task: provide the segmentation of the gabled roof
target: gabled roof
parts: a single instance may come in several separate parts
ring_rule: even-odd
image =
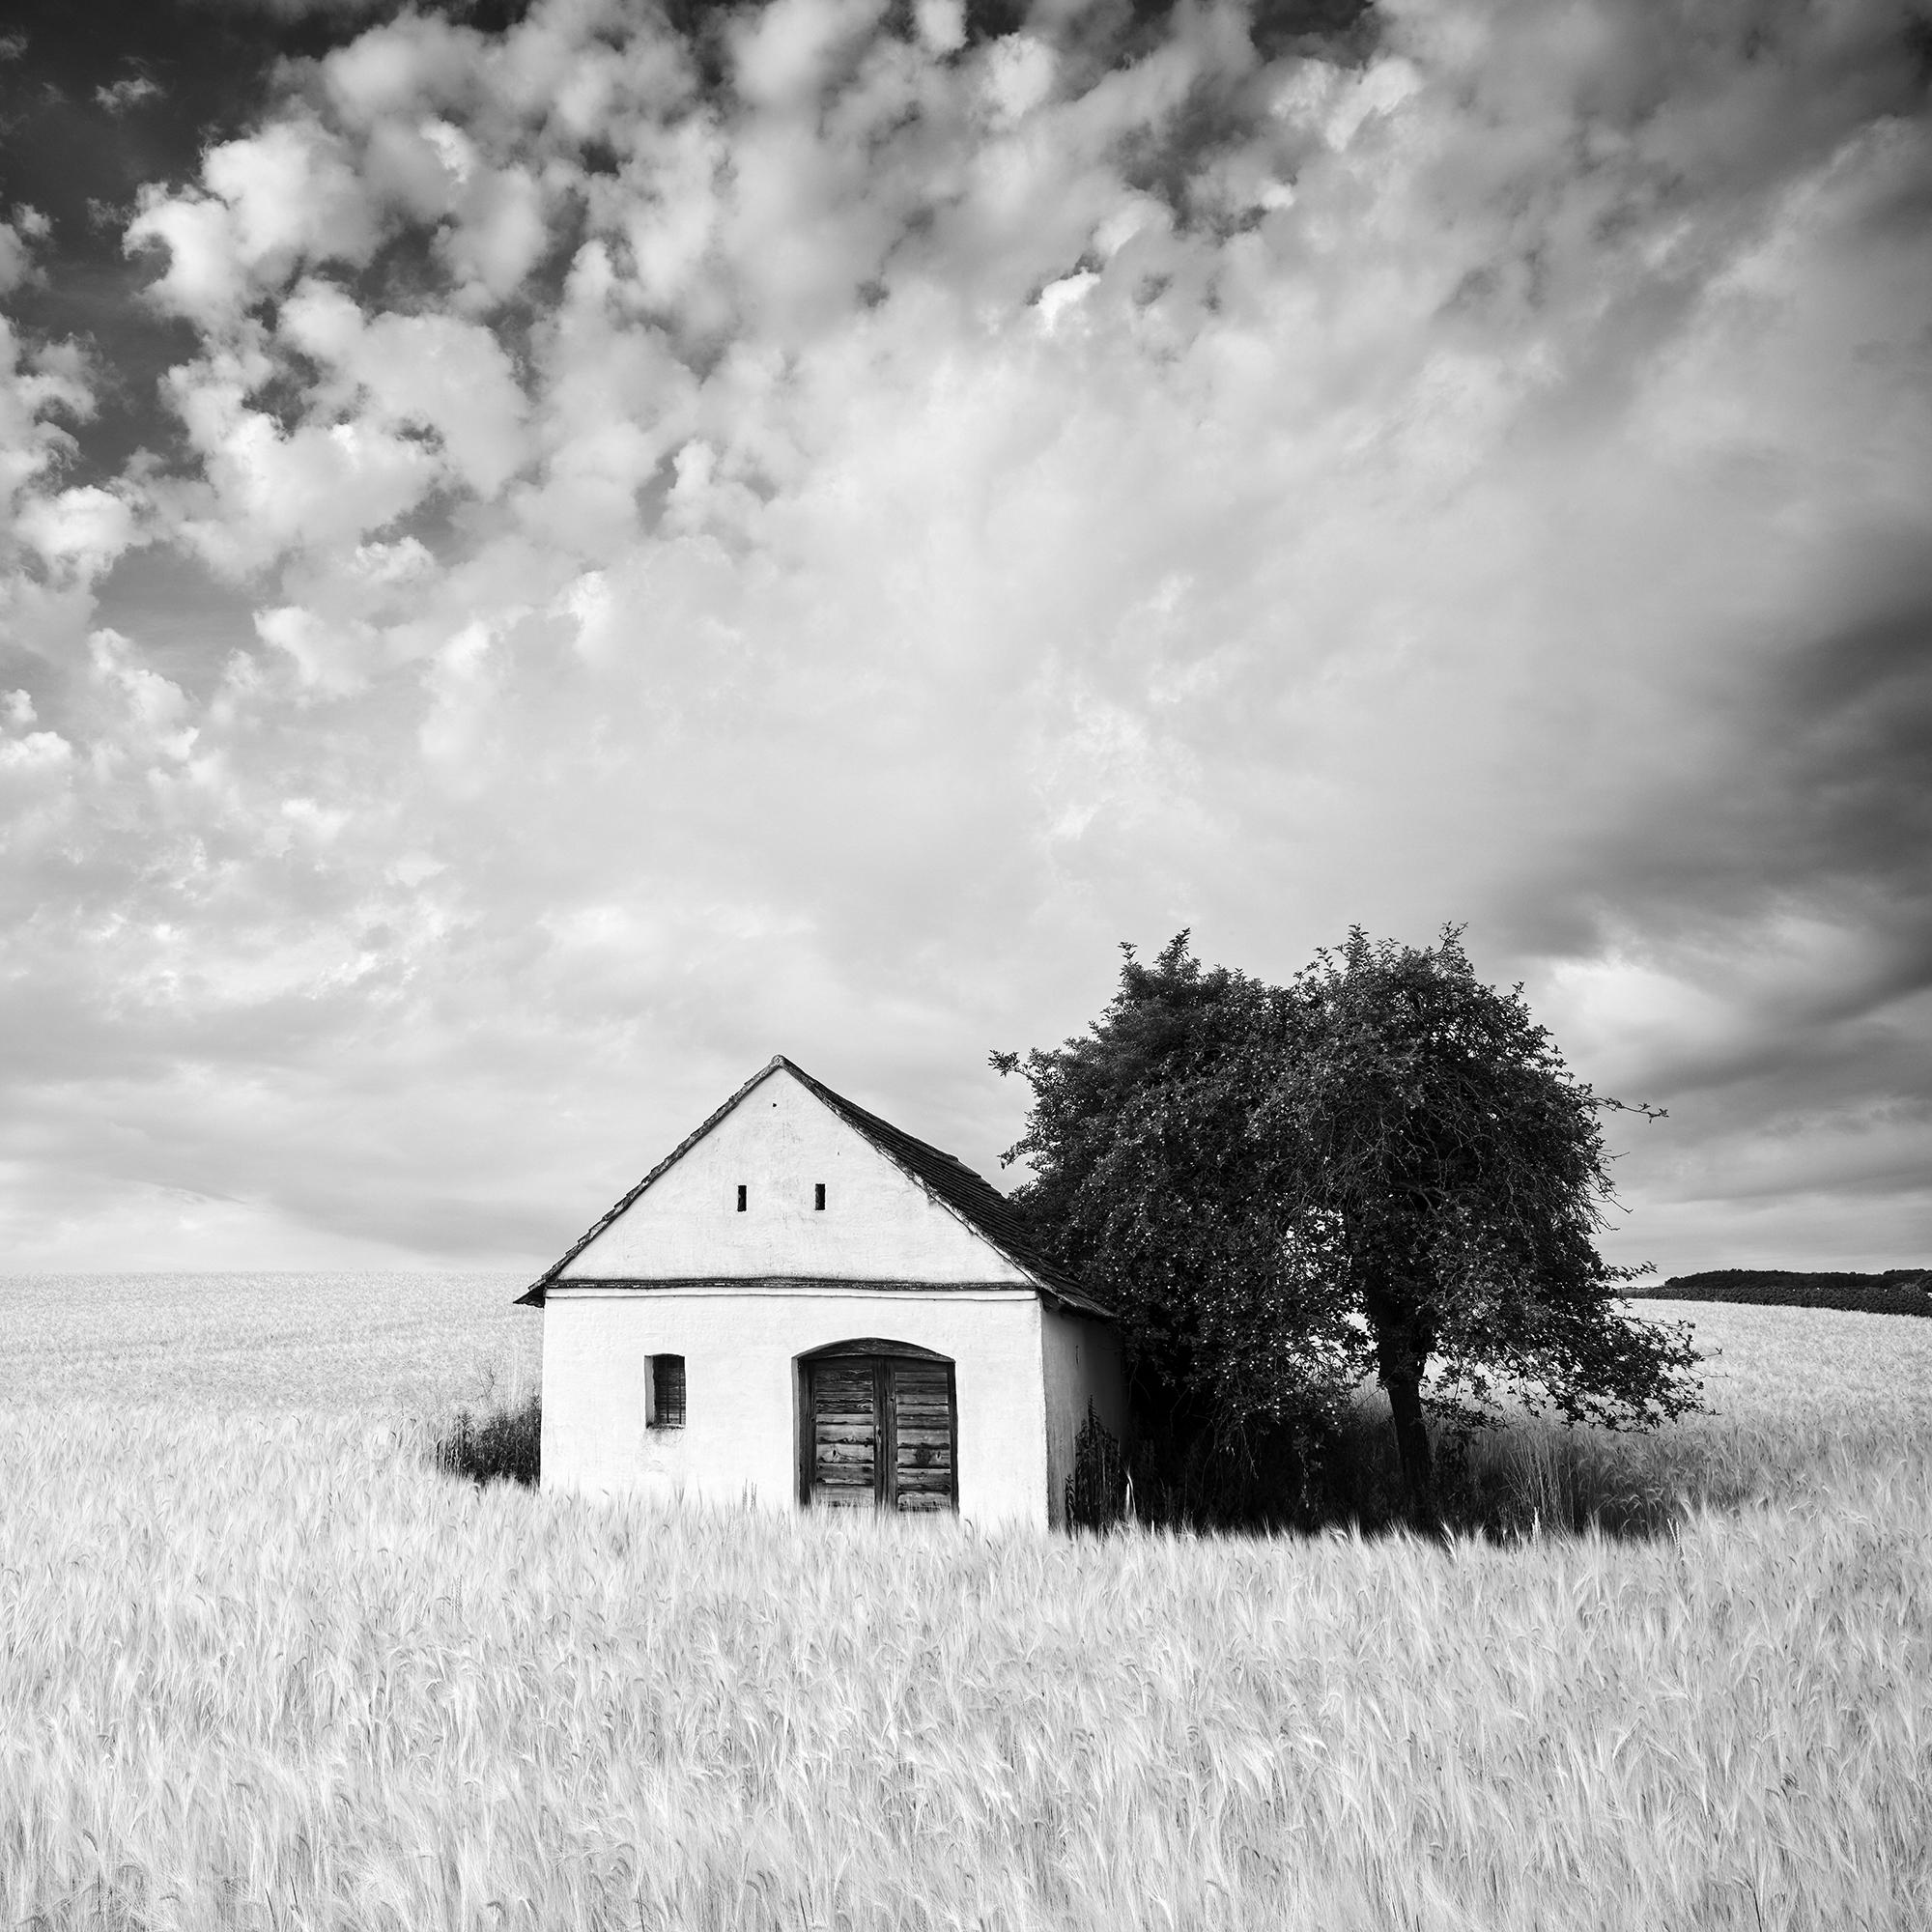
[[[823,1085],[782,1055],[778,1055],[732,1094],[632,1188],[518,1299],[521,1304],[543,1306],[546,1290],[571,1262],[765,1080],[783,1068],[914,1181],[1024,1272],[1049,1299],[1110,1318],[1115,1311],[1089,1293],[1032,1242],[1012,1206],[985,1179],[954,1156],[915,1138]]]

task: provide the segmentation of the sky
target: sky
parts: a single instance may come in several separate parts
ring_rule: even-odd
[[[777,0],[732,8],[584,0],[400,10],[383,0],[14,0],[0,57],[0,1270],[542,1266],[774,1052],[1009,1186],[1027,1094],[986,1059],[1079,1033],[1113,993],[1123,941],[1149,953],[1185,927],[1201,958],[1283,981],[1351,926],[1422,945],[1453,921],[1484,978],[1522,988],[1580,1077],[1668,1118],[1608,1117],[1621,1205],[1602,1245],[1620,1264],[1876,1268],[1932,1264],[1932,19],[1897,0],[1410,0],[1131,5],[1125,0]]]

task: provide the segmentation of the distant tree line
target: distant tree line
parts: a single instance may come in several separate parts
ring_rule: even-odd
[[[1894,1269],[1876,1274],[1832,1271],[1813,1272],[1757,1269],[1719,1269],[1673,1277],[1658,1286],[1631,1292],[1663,1299],[1831,1309],[1841,1311],[1932,1317],[1932,1272],[1924,1269]]]

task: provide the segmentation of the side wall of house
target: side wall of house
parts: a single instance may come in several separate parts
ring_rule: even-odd
[[[1097,1318],[1041,1308],[1045,1405],[1047,1477],[1051,1522],[1064,1527],[1065,1486],[1073,1470],[1076,1439],[1091,1403],[1098,1419],[1125,1448],[1128,1435],[1126,1394],[1122,1349],[1117,1324]]]
[[[550,1288],[544,1315],[543,1487],[595,1495],[635,1493],[792,1508],[798,1497],[799,1357],[831,1343],[877,1337],[934,1350],[955,1362],[959,1514],[980,1524],[1048,1524],[1049,1508],[1040,1302],[1031,1288],[909,1291],[777,1288],[749,1283],[657,1290],[555,1283]],[[648,1427],[649,1358],[660,1352],[684,1356],[687,1422],[679,1431]]]

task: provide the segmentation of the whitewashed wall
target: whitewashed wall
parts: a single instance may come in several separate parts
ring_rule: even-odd
[[[784,1067],[779,1067],[574,1260],[559,1279],[667,1279],[791,1275],[880,1280],[1024,1282],[1025,1274],[841,1120]],[[812,1208],[815,1182],[827,1186],[827,1208]],[[735,1210],[737,1185],[748,1187],[748,1210]]]
[[[1048,1495],[1052,1524],[1064,1526],[1065,1485],[1073,1467],[1077,1433],[1086,1419],[1090,1399],[1100,1421],[1125,1448],[1128,1440],[1126,1398],[1122,1348],[1117,1325],[1094,1317],[1041,1308],[1041,1324]]]
[[[982,1525],[1016,1523],[1044,1528],[1051,1520],[1040,1301],[1032,1287],[909,1291],[761,1288],[754,1283],[656,1290],[558,1283],[550,1286],[544,1314],[543,1487],[604,1496],[634,1492],[793,1508],[797,1498],[797,1357],[834,1342],[878,1336],[935,1350],[955,1362],[959,1514]],[[682,1431],[647,1429],[648,1357],[659,1352],[684,1355],[688,1419]]]

